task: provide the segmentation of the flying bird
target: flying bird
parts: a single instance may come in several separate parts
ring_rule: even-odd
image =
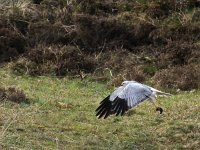
[[[97,115],[99,119],[100,118],[104,117],[104,119],[108,117],[108,116],[112,114],[116,114],[116,116],[121,115],[121,116],[125,114],[128,110],[136,106],[140,103],[148,99],[149,100],[156,106],[156,111],[159,111],[161,115],[163,111],[163,109],[162,108],[157,106],[154,101],[155,101],[157,96],[171,96],[171,94],[163,92],[151,87],[144,84],[139,83],[135,81],[124,81],[112,94],[108,95],[105,99],[100,102],[100,106],[96,109],[96,117]]]

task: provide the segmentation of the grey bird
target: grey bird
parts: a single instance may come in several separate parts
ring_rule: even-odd
[[[156,106],[156,111],[159,111],[161,115],[163,111],[163,109],[162,108],[157,106],[154,101],[155,101],[157,96],[172,96],[170,95],[172,94],[163,92],[151,87],[144,84],[139,83],[135,81],[126,81],[122,82],[121,86],[116,89],[113,93],[100,102],[100,106],[96,109],[96,117],[97,115],[99,119],[100,118],[104,117],[104,119],[108,117],[108,116],[112,114],[116,114],[116,116],[121,115],[121,116],[125,114],[128,110],[136,106],[140,103],[148,99],[149,100]]]

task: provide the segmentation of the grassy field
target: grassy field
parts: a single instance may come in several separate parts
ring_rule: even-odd
[[[113,90],[107,88],[106,83],[93,82],[88,79],[83,80],[77,79],[46,77],[17,76],[9,72],[9,70],[0,68],[0,83],[2,87],[15,87],[24,91],[30,101],[30,104],[23,103],[19,104],[6,101],[0,103],[0,149],[50,149],[54,150],[75,149],[97,149],[101,150],[112,149],[118,150],[127,149],[153,149],[200,149],[200,91],[186,92],[181,92],[169,98],[160,98],[158,101],[165,111],[162,115],[158,114],[151,103],[145,102],[138,107],[130,111],[123,117],[110,117],[106,120],[102,119],[100,120],[95,117],[95,110],[102,99]]]

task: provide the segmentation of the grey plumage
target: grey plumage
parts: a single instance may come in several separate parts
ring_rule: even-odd
[[[124,115],[125,112],[139,104],[147,99],[153,100],[158,96],[156,95],[166,96],[170,96],[171,94],[163,92],[146,85],[139,83],[135,81],[124,81],[121,86],[116,89],[112,94],[108,96],[102,101],[101,101],[100,105],[96,110],[97,114],[95,115],[98,116],[100,118],[104,116],[104,118],[106,118],[111,114],[116,114],[116,116],[121,115],[119,114]]]

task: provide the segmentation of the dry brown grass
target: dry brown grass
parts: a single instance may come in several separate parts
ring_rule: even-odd
[[[28,101],[27,97],[26,96],[22,90],[19,90],[13,87],[5,88],[0,87],[0,100],[3,101],[3,100],[6,101],[10,101],[18,103],[23,103],[21,102],[27,103]]]

